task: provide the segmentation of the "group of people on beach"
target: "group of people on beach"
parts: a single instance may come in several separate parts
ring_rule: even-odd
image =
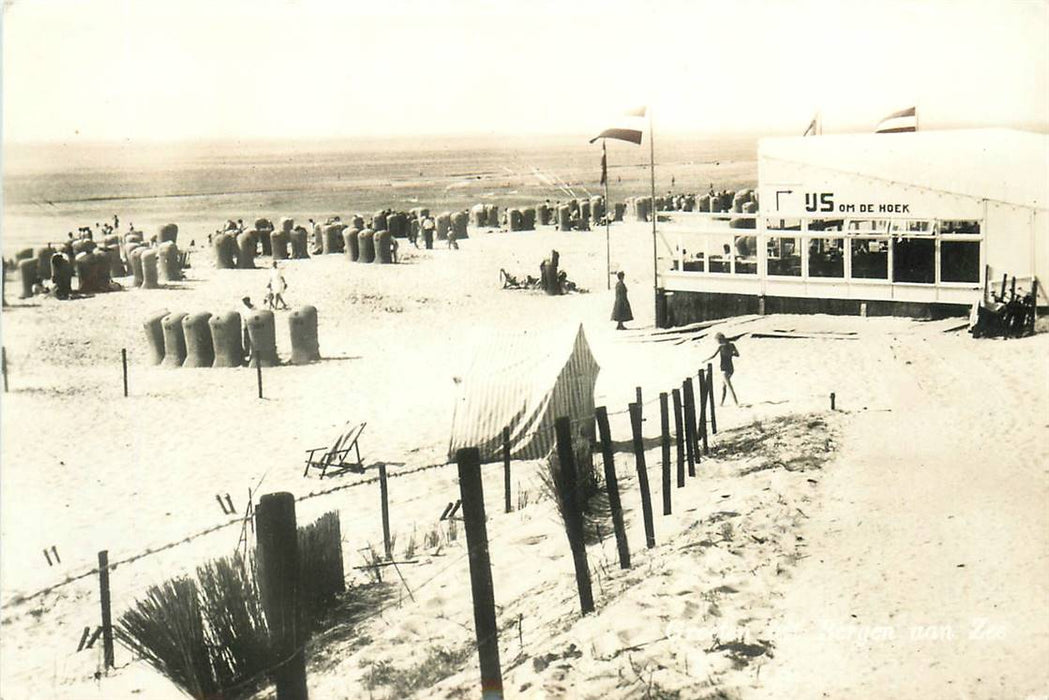
[[[702,362],[708,362],[719,356],[719,366],[722,379],[722,388],[720,404],[724,405],[729,392],[736,406],[740,405],[731,381],[734,371],[733,357],[739,357],[739,352],[735,344],[722,333],[718,332],[715,336],[718,346],[714,353]],[[627,294],[627,288],[624,280],[626,274],[622,271],[618,271],[615,292],[615,300],[611,316],[611,320],[617,323],[616,330],[626,330],[624,323],[633,320],[632,311]]]

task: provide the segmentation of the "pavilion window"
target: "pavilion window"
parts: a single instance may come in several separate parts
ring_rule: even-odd
[[[809,277],[824,278],[844,278],[844,239],[838,238],[814,238],[809,241],[808,260],[808,271]]]
[[[855,279],[869,279],[888,280],[888,241],[884,239],[866,238],[857,238],[850,239],[851,251],[851,277]]]
[[[940,254],[940,277],[942,282],[975,283],[980,283],[980,241],[956,241],[942,240]]]
[[[931,237],[926,238],[906,237],[895,237],[893,241],[893,282],[932,284],[935,282],[935,240]]]
[[[767,242],[767,274],[771,276],[786,276],[801,277],[801,260],[799,238],[770,237]]]
[[[757,246],[757,237],[753,235],[736,236],[733,243],[735,251],[735,274],[757,274],[758,269]]]

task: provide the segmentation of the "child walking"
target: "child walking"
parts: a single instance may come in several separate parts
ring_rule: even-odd
[[[733,386],[731,382],[731,378],[734,372],[733,357],[738,357],[739,353],[735,345],[725,337],[725,335],[719,332],[715,336],[718,343],[718,349],[709,357],[704,361],[710,361],[716,356],[720,356],[720,368],[723,380],[722,392],[721,396],[720,405],[724,405],[727,392],[731,392],[732,397],[736,406],[740,406]]]

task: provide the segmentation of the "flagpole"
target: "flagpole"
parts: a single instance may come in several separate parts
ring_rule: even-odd
[[[611,289],[610,276],[610,222],[609,209],[610,203],[608,189],[608,170],[606,145],[607,139],[602,139],[602,154],[604,189],[604,212],[606,224],[606,289]]]
[[[654,302],[658,313],[658,276],[657,253],[657,237],[656,226],[657,214],[655,190],[654,169],[654,137],[652,125],[652,108],[650,104],[648,107],[650,144],[650,173],[651,195],[652,239],[652,249]],[[656,323],[658,323],[658,318],[656,318]]]

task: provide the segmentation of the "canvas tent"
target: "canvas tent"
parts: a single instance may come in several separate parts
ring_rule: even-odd
[[[458,449],[477,446],[483,463],[501,460],[503,452],[503,429],[509,427],[511,458],[516,459],[544,459],[554,446],[554,422],[557,417],[568,416],[573,420],[574,434],[588,436],[593,432],[594,390],[599,369],[581,325],[571,331],[540,335],[525,333],[495,337],[476,353],[462,382],[460,395],[454,408],[448,457],[453,460]]]

